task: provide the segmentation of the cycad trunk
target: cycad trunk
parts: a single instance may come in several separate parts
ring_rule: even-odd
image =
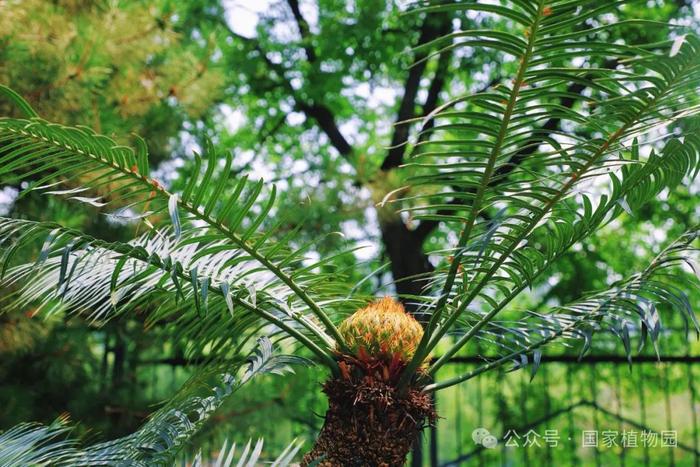
[[[403,466],[414,441],[426,422],[434,420],[434,412],[430,397],[419,390],[413,389],[406,391],[405,395],[399,393],[391,381],[386,381],[382,374],[356,376],[357,372],[352,370],[353,376],[348,372],[344,372],[344,377],[330,380],[323,386],[330,402],[324,425],[313,448],[303,459],[302,465],[306,466],[320,459],[319,466],[341,466],[345,467],[362,466]]]

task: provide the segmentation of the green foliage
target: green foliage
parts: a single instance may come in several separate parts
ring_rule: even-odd
[[[291,370],[288,364],[299,363],[299,358],[273,355],[271,342],[266,338],[261,338],[244,371],[239,371],[245,360],[225,368],[212,368],[192,378],[175,397],[153,415],[146,424],[133,434],[119,439],[82,448],[77,447],[76,441],[62,439],[68,430],[63,419],[50,426],[44,427],[27,424],[19,425],[0,436],[0,461],[5,465],[57,465],[84,466],[107,465],[130,465],[139,466],[172,465],[184,445],[232,394],[258,374],[271,373],[283,374]],[[241,465],[254,465],[261,453],[262,443],[258,442],[251,452],[249,444],[240,456]],[[298,449],[291,446],[281,454],[275,465],[287,465]],[[221,456],[219,462],[229,466],[235,454],[235,445],[228,450],[224,447],[225,458]],[[209,383],[212,378],[218,380],[202,392],[201,386]]]
[[[99,193],[109,193],[110,200],[103,201],[102,197],[68,196],[72,199],[98,207],[120,203],[120,209],[115,215],[120,218],[142,219],[151,229],[156,221],[172,223],[173,234],[161,231],[130,244],[102,242],[58,229],[52,229],[40,255],[40,265],[52,254],[63,258],[51,268],[58,271],[57,294],[66,295],[65,279],[71,279],[83,254],[77,252],[77,262],[69,262],[75,245],[85,243],[102,248],[91,252],[85,259],[104,258],[106,253],[120,254],[107,258],[106,272],[96,275],[84,270],[91,279],[109,279],[109,287],[100,287],[109,297],[89,295],[86,302],[76,301],[77,309],[99,305],[98,318],[125,297],[127,307],[142,303],[142,293],[157,291],[164,285],[171,285],[176,306],[166,313],[157,313],[160,320],[188,305],[177,301],[185,295],[180,281],[187,281],[195,312],[208,305],[208,291],[216,292],[224,299],[217,304],[226,306],[230,315],[234,314],[234,305],[265,317],[299,339],[322,358],[326,353],[284,321],[294,321],[327,344],[331,341],[318,326],[307,318],[301,309],[308,307],[333,336],[338,337],[336,328],[308,293],[313,290],[321,301],[328,292],[337,293],[339,285],[328,289],[330,275],[315,271],[329,259],[292,271],[287,265],[303,260],[304,248],[288,251],[284,241],[269,242],[272,231],[257,235],[256,230],[271,208],[274,200],[274,188],[261,212],[253,215],[252,209],[262,190],[262,184],[240,179],[231,195],[223,203],[218,198],[229,181],[227,169],[219,179],[213,177],[217,162],[215,149],[209,148],[207,166],[200,178],[194,176],[181,195],[168,193],[156,179],[148,178],[147,153],[115,145],[113,141],[85,130],[52,125],[36,120],[32,122],[8,119],[1,123],[4,146],[2,175],[11,180],[40,173],[46,173],[31,188],[56,196],[81,194],[90,189]],[[41,223],[32,228],[27,224],[21,226],[20,243],[33,240],[36,229],[47,229],[49,224]],[[37,155],[46,155],[43,165],[21,176],[16,169],[31,163]],[[90,186],[55,190],[57,176],[60,183],[72,182],[86,183]],[[14,238],[18,227],[8,220],[5,239]],[[139,260],[147,270],[135,270],[129,259]],[[275,310],[262,308],[263,300],[277,302],[270,304]],[[206,267],[205,273],[198,273],[198,261]],[[220,316],[222,312],[212,309],[210,316]],[[46,298],[46,288],[37,291]],[[15,248],[6,250],[11,257]],[[102,174],[96,178],[91,177],[96,172]],[[73,284],[80,289],[79,280]]]
[[[511,21],[516,29],[524,32],[524,40],[512,32],[466,31],[455,35],[466,37],[455,46],[494,48],[519,59],[519,68],[510,86],[505,84],[449,102],[425,118],[423,133],[438,133],[423,143],[419,138],[412,165],[422,171],[411,179],[414,184],[434,187],[434,192],[412,197],[422,203],[410,209],[415,218],[434,219],[434,208],[443,209],[441,220],[459,223],[461,231],[457,244],[439,254],[455,258],[445,263],[431,279],[442,291],[434,306],[424,339],[410,368],[415,369],[460,318],[469,321],[469,329],[447,353],[454,354],[489,323],[519,293],[533,281],[539,263],[541,268],[572,245],[572,228],[585,226],[590,236],[592,223],[600,225],[609,212],[614,218],[628,206],[627,194],[619,189],[622,184],[641,175],[638,168],[617,169],[630,162],[620,155],[633,140],[697,112],[694,98],[698,85],[698,39],[690,36],[665,46],[642,44],[621,45],[589,39],[596,30],[586,26],[585,20],[614,7],[585,2],[539,2],[514,2],[511,8],[492,5],[436,5],[418,11],[487,11]],[[672,139],[665,147],[666,179],[674,187],[686,176],[697,176],[699,142],[690,136],[684,145]],[[662,188],[660,176],[640,179],[641,189],[632,200],[648,199]],[[572,129],[540,135],[536,129],[540,119],[555,118]],[[596,200],[586,191],[607,174],[613,194]],[[608,66],[584,69],[569,66],[574,59],[589,64],[596,56],[605,56]],[[500,212],[494,220],[478,219],[485,206],[496,206]],[[581,109],[568,108],[556,103],[561,97],[584,101]],[[591,95],[571,97],[573,86],[589,89]],[[600,25],[598,31],[625,27],[625,21]],[[468,311],[476,299],[485,302],[489,310]],[[639,150],[635,141],[631,161],[640,163]],[[453,186],[453,192],[440,191],[445,186]],[[674,135],[663,130],[665,139]],[[648,158],[655,163],[654,151]]]
[[[688,31],[648,19],[630,19],[632,1],[605,4],[592,0],[514,0],[501,4],[432,2],[408,8],[412,14],[399,22],[397,6],[363,2],[345,19],[359,28],[346,32],[345,53],[332,42],[313,39],[297,17],[301,40],[295,49],[274,41],[264,21],[256,39],[241,37],[220,47],[227,60],[246,63],[230,89],[247,91],[235,99],[247,108],[249,122],[236,134],[205,138],[217,125],[193,128],[202,136],[202,154],[187,159],[177,182],[154,179],[147,143],[136,137],[133,149],[95,131],[64,118],[65,125],[42,120],[16,92],[0,88],[24,116],[0,118],[0,180],[23,188],[22,198],[38,196],[82,205],[124,228],[129,237],[116,239],[44,219],[0,218],[3,308],[45,316],[80,316],[92,325],[137,318],[148,328],[159,328],[184,355],[216,369],[222,360],[239,358],[261,334],[277,338],[337,373],[334,351],[346,347],[335,325],[367,301],[361,268],[345,240],[319,239],[349,219],[358,221],[373,197],[381,225],[403,219],[442,225],[425,252],[438,262],[436,270],[417,277],[427,284],[420,295],[407,296],[427,322],[422,340],[400,383],[440,390],[506,364],[536,372],[547,346],[559,342],[589,350],[595,332],[616,334],[630,359],[635,334],[657,346],[664,312],[679,312],[697,328],[687,292],[697,285],[686,277],[697,253],[697,228],[681,233],[648,263],[623,264],[626,279],[593,281],[547,310],[531,307],[525,291],[542,283],[570,259],[578,270],[575,248],[594,243],[594,235],[641,212],[663,195],[684,192],[700,171],[700,142],[694,120],[700,109],[700,40]],[[346,163],[326,153],[309,157],[308,166],[329,174],[322,198],[333,206],[297,203],[309,188],[302,183],[282,183],[280,200],[276,186],[238,174],[236,154],[222,150],[238,135],[245,150],[261,145],[278,152],[266,161],[272,164],[305,156],[308,142],[302,137],[312,115],[323,128],[327,111],[348,120],[359,99],[342,94],[343,82],[403,75],[405,35],[384,36],[375,30],[385,20],[406,35],[417,24],[425,24],[433,36],[414,49],[412,68],[427,66],[439,77],[443,57],[476,55],[479,67],[502,59],[500,83],[478,89],[465,77],[446,103],[427,110],[409,144],[410,160],[388,170],[373,154],[376,137],[347,150],[335,142]],[[75,452],[74,461],[89,465],[130,460],[148,465],[170,462],[230,393],[249,377],[227,379],[208,396],[194,396],[198,385],[192,384],[132,435]],[[113,100],[99,104],[148,121],[150,107],[135,104],[149,90],[128,88],[136,82],[130,70],[151,56],[159,87],[171,77],[186,80],[168,27],[144,28],[137,55],[120,54],[108,40],[90,64],[96,88],[129,97],[117,106]],[[470,371],[436,383],[416,381],[417,370],[438,347],[444,351],[428,370],[433,375],[470,342],[490,352],[491,360]],[[305,113],[307,120],[269,148],[249,134],[283,123],[290,106]],[[343,190],[354,182],[372,192],[348,213],[327,214],[343,200]],[[62,101],[85,109],[93,95],[69,83],[82,79],[82,69],[65,83]],[[361,130],[372,134],[389,111],[360,106]],[[270,365],[269,341],[263,341],[263,350],[248,371],[277,371],[286,359]],[[182,10],[208,19],[197,33],[220,33],[216,9]],[[119,9],[116,42],[140,7]],[[300,52],[308,58],[304,67],[289,82],[286,68]],[[115,75],[99,75],[99,66],[116,57],[126,61]],[[22,427],[7,438],[51,436],[53,432]],[[331,34],[339,18],[323,14],[318,23],[320,34]],[[203,84],[189,110],[199,115],[207,105],[199,99],[209,85]],[[88,8],[79,27],[94,28],[94,11]],[[267,70],[245,60],[251,54],[263,55]],[[42,100],[38,114],[51,119],[50,102]],[[443,27],[456,21],[465,27],[459,32]],[[18,10],[16,24],[32,20]],[[56,55],[29,48],[29,56]],[[48,78],[60,82],[65,69]],[[265,106],[253,106],[264,95]],[[189,28],[187,13],[180,26]],[[320,66],[316,54],[329,61]],[[292,146],[291,158],[281,157]]]
[[[62,439],[68,430],[60,420],[49,426],[41,426],[29,424],[21,424],[5,432],[0,435],[0,461],[4,465],[34,465],[41,466],[61,463],[72,459],[73,443]]]
[[[173,8],[166,2],[96,2],[68,1],[50,2],[31,0],[7,4],[0,25],[0,82],[17,90],[33,104],[44,118],[71,124],[88,124],[102,132],[124,136],[134,132],[148,137],[153,152],[162,160],[167,150],[168,139],[177,131],[183,119],[201,116],[221,92],[222,74],[209,55],[207,47],[192,42],[184,43]],[[2,111],[6,114],[12,110],[3,106]]]

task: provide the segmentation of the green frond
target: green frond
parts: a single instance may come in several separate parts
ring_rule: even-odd
[[[83,450],[80,456],[70,465],[81,466],[112,465],[155,466],[172,465],[181,450],[191,438],[209,419],[212,414],[241,387],[258,375],[271,372],[279,373],[291,370],[289,363],[298,363],[291,357],[273,355],[270,340],[262,337],[255,352],[248,359],[248,364],[243,368],[245,361],[229,368],[209,368],[204,373],[196,375],[181,389],[180,394],[171,400],[153,415],[146,424],[134,433],[123,438],[91,446]],[[217,377],[213,387],[206,387],[202,393],[202,388],[212,376]]]
[[[662,327],[661,309],[680,313],[689,328],[690,323],[700,336],[700,326],[687,297],[687,287],[679,287],[680,283],[696,289],[699,285],[684,278],[681,267],[700,253],[697,242],[700,237],[700,230],[696,229],[685,234],[662,251],[645,270],[618,282],[609,289],[588,294],[579,300],[556,308],[546,313],[526,312],[524,318],[516,321],[505,321],[491,320],[472,336],[481,341],[482,347],[500,356],[470,372],[455,378],[429,386],[427,390],[436,390],[466,381],[486,371],[511,362],[514,370],[530,364],[533,377],[539,366],[543,347],[554,342],[565,345],[582,340],[581,356],[589,350],[594,334],[604,332],[610,333],[620,339],[631,365],[634,335],[638,337],[637,347],[641,350],[648,338],[658,353],[658,341]],[[431,372],[437,371],[466,341],[458,340],[458,344],[432,365]],[[470,329],[483,317],[473,313]]]
[[[237,451],[237,447],[235,443],[229,446],[227,441],[225,441],[214,464],[215,467],[232,467],[236,461],[236,466],[240,466],[253,467],[260,464],[260,456],[262,452],[263,444],[263,440],[259,439],[254,446],[250,441],[246,444],[239,456],[236,455]],[[274,467],[285,467],[291,464],[302,445],[296,441],[292,441],[283,451],[271,464]],[[202,454],[200,451],[195,458],[192,467],[202,467],[207,464],[202,464]]]
[[[133,312],[145,315],[147,325],[174,322],[189,354],[213,357],[223,353],[237,354],[258,329],[266,324],[274,325],[330,363],[328,352],[333,343],[312,316],[294,313],[288,304],[293,300],[292,293],[278,281],[276,276],[238,251],[229,249],[225,243],[209,243],[207,248],[200,248],[200,234],[192,230],[178,236],[167,231],[153,231],[129,243],[107,242],[52,224],[0,217],[0,271],[6,271],[0,283],[16,290],[5,299],[9,308],[33,308],[35,313],[49,314],[61,310],[71,313],[79,313],[92,322],[102,323],[120,314]],[[40,242],[43,246],[36,262],[6,268],[17,249]],[[268,334],[277,331],[269,328]]]
[[[290,365],[305,363],[303,359],[286,355],[275,355],[270,340],[266,337],[258,339],[258,345],[248,359],[222,366],[211,367],[195,375],[183,386],[178,394],[159,410],[137,431],[125,437],[79,449],[77,441],[66,438],[69,430],[64,419],[48,427],[34,424],[19,425],[0,435],[0,464],[4,466],[52,465],[59,466],[105,466],[128,465],[136,467],[172,466],[183,449],[217,409],[239,389],[258,375],[269,373],[281,374],[293,371]],[[240,465],[254,465],[260,455],[262,444],[260,440],[252,451],[249,444],[239,456]],[[279,457],[275,465],[289,465],[299,448],[299,443],[292,443]],[[235,446],[226,451],[225,458],[220,456],[217,465],[228,466],[235,455]]]
[[[38,114],[36,112],[27,101],[14,91],[6,86],[0,84],[0,94],[15,104],[19,109],[23,111],[25,115],[29,118],[38,117]]]
[[[519,245],[512,257],[502,263],[502,272],[491,277],[491,283],[480,292],[478,297],[496,309],[501,309],[511,300],[530,285],[573,245],[591,235],[624,213],[632,213],[666,189],[673,189],[685,180],[694,180],[700,167],[700,139],[695,135],[688,135],[683,143],[676,139],[670,140],[658,155],[654,150],[645,161],[639,161],[639,146],[635,139],[629,151],[620,154],[617,159],[619,169],[601,177],[591,190],[581,190],[569,198],[550,214],[552,222],[543,224],[541,229]],[[465,248],[462,262],[472,270],[487,270],[488,263],[483,263],[485,252],[498,229],[510,219],[500,212],[490,223],[489,230],[475,237],[473,243]],[[456,278],[458,284],[469,279],[463,275]],[[452,301],[459,297],[453,291]]]
[[[423,13],[483,11],[514,22],[509,32],[461,31],[437,40],[462,48],[488,48],[519,61],[516,73],[497,86],[447,103],[424,118],[423,130],[416,135],[412,160],[407,164],[415,194],[405,203],[413,219],[444,221],[461,231],[454,247],[431,253],[444,258],[425,293],[440,292],[426,301],[424,312],[432,315],[419,352],[406,375],[419,363],[476,301],[484,299],[494,306],[493,291],[507,295],[518,289],[521,283],[531,281],[540,265],[557,256],[573,234],[587,223],[601,225],[606,221],[595,216],[614,216],[665,184],[675,186],[683,177],[697,174],[700,145],[696,135],[684,135],[684,140],[668,141],[661,156],[639,157],[639,152],[658,148],[660,141],[674,136],[672,125],[680,119],[699,114],[700,104],[696,97],[700,87],[700,39],[689,34],[681,47],[672,47],[672,40],[662,44],[618,44],[598,38],[626,24],[605,21],[598,27],[591,27],[586,20],[614,10],[626,2],[560,1],[509,1],[502,5],[461,2],[429,5],[415,10]],[[612,185],[612,193],[602,198],[587,192],[602,182]],[[620,184],[633,182],[639,199],[622,192]],[[474,333],[494,317],[498,310],[475,323]],[[637,158],[624,159],[634,141]]]
[[[29,423],[20,424],[0,434],[0,465],[7,466],[29,466],[70,465],[76,456],[75,442],[67,438],[70,429],[64,420],[59,419],[51,425],[47,426]]]
[[[291,293],[283,293],[292,315],[303,315],[311,312],[333,338],[338,339],[337,330],[325,311],[320,308],[332,305],[334,297],[325,296],[315,271],[307,269],[305,273],[293,272],[290,265],[304,260],[303,251],[286,249],[285,240],[271,241],[273,231],[260,232],[259,228],[273,207],[275,196],[274,186],[266,193],[262,182],[249,183],[245,177],[233,184],[230,178],[231,155],[225,155],[223,171],[219,167],[219,156],[211,144],[206,149],[206,168],[200,173],[203,160],[196,155],[196,175],[190,179],[182,194],[168,192],[158,180],[149,177],[147,158],[143,145],[138,151],[118,145],[113,141],[86,128],[72,128],[46,122],[39,119],[28,120],[0,118],[0,175],[4,180],[17,182],[34,177],[29,189],[54,196],[63,196],[101,208],[114,208],[112,215],[121,220],[142,221],[153,230],[158,225],[172,225],[175,241],[198,242],[198,255],[202,257],[228,251],[233,261],[253,262],[276,278],[279,284]],[[342,288],[342,281],[335,280],[335,289]],[[322,276],[327,282],[331,276]],[[318,287],[314,291],[311,282]]]

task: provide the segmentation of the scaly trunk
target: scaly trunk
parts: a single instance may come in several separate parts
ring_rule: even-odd
[[[360,371],[351,363],[344,366],[343,377],[327,381],[323,388],[330,401],[324,425],[313,448],[303,459],[302,466],[306,466],[321,458],[317,465],[324,467],[337,466],[347,467],[376,466],[395,467],[403,466],[414,441],[426,422],[432,422],[435,416],[430,396],[416,389],[407,390],[405,395],[399,394],[392,381],[378,373],[368,374],[364,371]]]

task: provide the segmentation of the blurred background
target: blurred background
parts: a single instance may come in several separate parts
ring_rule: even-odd
[[[77,0],[0,0],[0,81],[26,97],[45,120],[86,125],[125,144],[133,144],[135,133],[146,139],[156,179],[174,189],[183,186],[192,170],[192,156],[206,136],[234,155],[233,174],[275,183],[280,194],[277,212],[284,213],[289,229],[300,228],[299,244],[311,242],[310,256],[320,258],[336,253],[350,240],[362,246],[345,264],[364,292],[380,295],[410,292],[411,283],[394,281],[431,269],[431,258],[422,252],[443,246],[454,233],[438,222],[415,222],[408,215],[382,222],[375,195],[402,183],[397,170],[409,128],[394,123],[424,115],[451,98],[508,80],[518,63],[497,53],[466,48],[427,59],[409,50],[455,28],[508,27],[484,12],[460,17],[402,15],[407,3],[381,0],[203,0],[199,1]],[[543,356],[543,365],[531,382],[529,372],[490,372],[439,394],[436,404],[442,418],[424,436],[412,465],[700,465],[699,402],[700,347],[681,316],[665,315],[660,349],[645,348],[629,363],[619,338],[597,339],[592,350],[579,361],[577,349],[557,349]],[[31,318],[31,311],[0,313],[0,430],[26,420],[48,422],[66,412],[77,425],[78,433],[91,441],[109,439],[132,432],[197,369],[197,362],[167,326],[146,328],[143,320],[131,315],[99,327],[75,317]],[[536,310],[571,300],[640,269],[669,241],[700,220],[697,185],[660,196],[641,212],[625,215],[573,250],[552,267],[552,274],[513,306]],[[240,442],[263,436],[266,450],[276,454],[294,438],[312,440],[321,425],[326,403],[319,389],[325,375],[316,370],[300,368],[296,376],[268,377],[242,390],[198,437],[212,451],[226,438]],[[134,227],[113,222],[88,206],[35,195],[18,198],[22,186],[0,185],[0,215],[56,221],[105,239],[131,238]],[[590,26],[631,17],[660,20],[697,28],[700,21],[700,2],[685,0],[648,0],[590,20]],[[624,30],[625,40],[663,41],[670,37],[667,29],[631,25]],[[438,377],[461,373],[481,361],[476,348],[448,364]],[[482,427],[500,439],[494,447],[476,443],[473,433]],[[598,446],[584,447],[584,432],[598,432]],[[0,115],[11,115],[14,109],[0,101]],[[687,298],[697,309],[700,299],[696,293]],[[361,280],[384,264],[383,273]]]

